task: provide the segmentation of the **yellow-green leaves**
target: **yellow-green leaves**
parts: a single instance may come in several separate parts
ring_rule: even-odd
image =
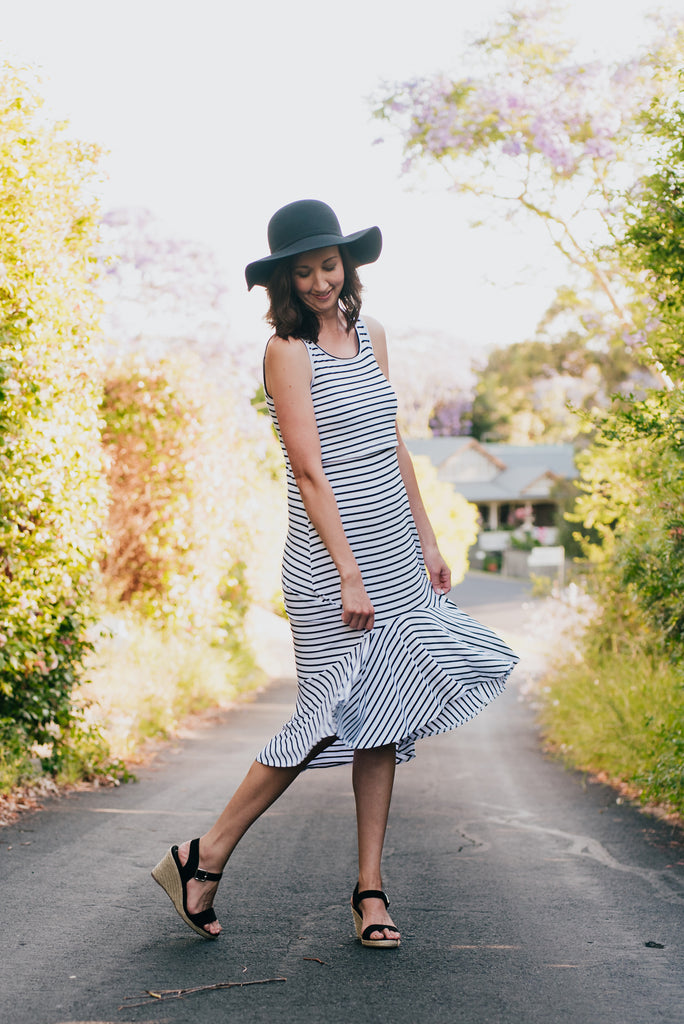
[[[95,149],[70,140],[64,127],[49,122],[40,111],[40,100],[27,78],[7,64],[0,69],[0,638],[0,718],[10,719],[28,739],[42,743],[58,759],[60,734],[72,718],[71,695],[87,645],[85,627],[104,510],[98,425],[99,382],[91,343],[98,329],[99,304],[92,289],[92,255],[97,235],[97,212],[87,187],[97,169]]]

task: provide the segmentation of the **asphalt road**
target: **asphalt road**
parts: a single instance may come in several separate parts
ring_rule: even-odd
[[[617,801],[614,793],[558,766],[541,754],[531,713],[517,691],[525,666],[506,695],[476,720],[454,733],[418,744],[417,760],[399,768],[386,849],[385,882],[404,939],[400,950],[365,950],[355,941],[348,901],[354,880],[355,846],[353,803],[348,769],[308,772],[251,831],[233,857],[216,904],[226,931],[217,943],[203,942],[184,926],[148,873],[169,844],[203,832],[258,750],[290,713],[294,684],[284,680],[162,754],[134,786],[79,794],[53,802],[0,833],[0,1020],[5,1024],[64,1024],[68,1022],[287,1022],[291,1024],[417,1024],[424,1021],[454,1024],[681,1024],[684,1019],[684,847],[670,828]],[[524,591],[518,583],[472,576],[455,593],[460,604],[513,639],[522,632]],[[145,993],[225,983],[263,982],[134,1006]]]

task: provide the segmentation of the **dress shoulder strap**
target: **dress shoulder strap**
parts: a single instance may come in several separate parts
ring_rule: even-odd
[[[372,340],[365,323],[360,316],[355,325],[359,341],[359,345],[360,349],[366,347],[372,347]]]
[[[314,352],[317,347],[314,342],[306,339],[301,339],[306,349],[311,367],[311,387],[313,387],[316,374],[316,362],[314,356]]]

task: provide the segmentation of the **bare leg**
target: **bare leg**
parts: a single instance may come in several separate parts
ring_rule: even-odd
[[[382,889],[381,860],[393,786],[395,767],[395,748],[393,744],[384,747],[355,750],[352,776],[356,805],[359,861],[359,891],[370,889]],[[371,933],[371,939],[399,938],[399,932],[394,926],[382,900],[369,898],[361,902],[360,908],[364,921],[364,927],[372,923],[387,925],[383,930]]]
[[[320,742],[302,763],[292,768],[282,768],[267,766],[254,761],[242,782],[212,828],[200,838],[200,867],[209,872],[222,872],[233,850],[252,824],[280,797],[312,759],[335,740],[333,736]],[[200,882],[191,878],[187,884],[187,906],[191,914],[211,907],[218,883]],[[182,864],[186,863],[189,852],[189,841],[179,847],[178,855]],[[217,921],[204,926],[211,934],[217,934],[222,930]]]

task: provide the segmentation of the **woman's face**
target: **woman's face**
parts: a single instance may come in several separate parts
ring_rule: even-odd
[[[332,246],[304,253],[295,257],[292,267],[292,281],[295,292],[303,303],[319,315],[337,308],[338,300],[344,284],[345,272],[338,246]]]

